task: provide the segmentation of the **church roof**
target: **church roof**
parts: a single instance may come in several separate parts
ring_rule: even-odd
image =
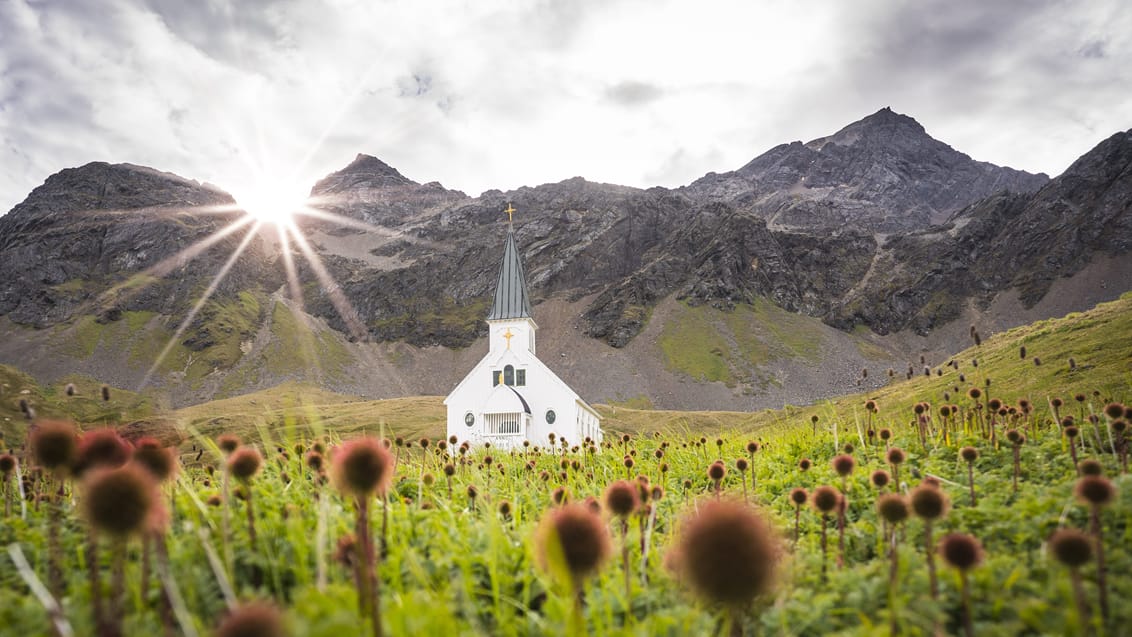
[[[496,286],[493,304],[487,320],[521,318],[531,318],[531,310],[524,271],[514,237],[513,229],[509,226]]]

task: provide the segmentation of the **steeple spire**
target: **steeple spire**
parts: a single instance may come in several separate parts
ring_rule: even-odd
[[[510,222],[511,216],[515,211],[509,203],[507,210],[509,217],[508,231],[496,286],[493,304],[488,320],[520,318],[532,318],[524,271],[514,237],[513,227]]]

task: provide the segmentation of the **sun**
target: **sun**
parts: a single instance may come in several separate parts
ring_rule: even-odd
[[[294,214],[305,206],[309,195],[299,184],[286,180],[261,179],[251,184],[232,188],[231,192],[236,201],[237,206],[261,222],[279,224],[286,224],[290,222]]]

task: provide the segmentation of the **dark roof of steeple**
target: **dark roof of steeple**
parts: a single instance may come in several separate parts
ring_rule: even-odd
[[[520,318],[531,318],[531,309],[526,284],[524,271],[514,237],[513,229],[509,226],[495,291],[494,300],[488,320]]]

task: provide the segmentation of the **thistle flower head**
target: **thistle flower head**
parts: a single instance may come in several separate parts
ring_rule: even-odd
[[[798,467],[801,471],[806,472],[812,465],[812,461],[808,458],[803,458],[799,460]]]
[[[707,474],[710,479],[714,481],[720,481],[725,477],[726,471],[725,465],[721,462],[718,461],[711,464],[707,470]]]
[[[741,472],[745,472],[749,468],[749,464],[747,458],[738,458],[735,463],[736,469]]]
[[[40,423],[38,427],[31,437],[31,445],[36,463],[43,468],[53,471],[65,470],[72,465],[76,456],[78,447],[78,440],[74,426],[70,422],[56,421],[45,421]]]
[[[334,449],[331,458],[331,468],[334,481],[338,489],[359,498],[366,498],[375,494],[384,495],[392,481],[394,460],[392,454],[374,437],[365,436],[345,442]]]
[[[74,468],[74,473],[79,476],[94,468],[110,468],[122,466],[132,457],[132,447],[111,427],[92,430],[84,433],[80,440]]]
[[[1104,409],[1105,415],[1112,419],[1117,419],[1123,417],[1125,410],[1123,403],[1111,402],[1106,405]]]
[[[899,465],[905,462],[907,456],[903,450],[897,447],[891,447],[886,454],[886,459],[889,464],[895,465]]]
[[[552,491],[551,498],[554,505],[559,506],[569,502],[570,497],[570,493],[567,487],[563,486],[558,486]]]
[[[1082,475],[1091,476],[1103,476],[1104,470],[1102,463],[1095,459],[1090,458],[1080,461],[1079,468]]]
[[[177,469],[177,459],[172,449],[163,447],[151,438],[144,438],[139,440],[133,454],[133,460],[148,471],[158,483],[163,482],[174,476]]]
[[[1089,562],[1093,557],[1093,542],[1089,535],[1075,529],[1065,529],[1057,530],[1049,539],[1049,546],[1051,554],[1061,563],[1071,568],[1078,568]]]
[[[232,434],[222,434],[216,438],[216,443],[225,455],[231,454],[233,452],[240,446],[240,439],[236,436]]]
[[[809,495],[805,489],[801,487],[794,487],[790,492],[790,499],[795,505],[799,507],[807,503]]]
[[[964,446],[959,453],[960,457],[967,463],[972,463],[978,458],[979,454],[978,450],[974,447],[968,446]]]
[[[907,502],[903,496],[893,493],[888,493],[879,497],[876,504],[879,515],[890,524],[898,524],[903,522],[909,517],[909,507]]]
[[[967,571],[981,564],[984,558],[984,552],[980,541],[973,536],[962,533],[953,533],[943,537],[938,544],[938,551],[942,558],[951,566],[961,571]]]
[[[680,540],[670,562],[682,575],[695,592],[708,601],[734,607],[742,607],[772,588],[781,552],[779,541],[771,525],[756,510],[737,502],[723,500],[708,503],[683,522]]]
[[[746,446],[746,449],[749,454],[757,453],[760,447],[758,442],[753,441],[749,441]]]
[[[811,499],[814,506],[818,511],[824,514],[828,514],[834,512],[840,504],[841,494],[839,490],[832,486],[828,485],[824,485],[814,489]]]
[[[241,447],[231,454],[228,459],[228,469],[232,476],[243,482],[248,482],[258,473],[262,465],[263,459],[259,451],[252,447]]]
[[[845,454],[841,454],[832,459],[831,464],[835,472],[840,476],[845,477],[850,475],[853,471],[855,467],[855,461],[852,456]]]
[[[5,480],[14,472],[17,462],[16,458],[10,454],[0,455],[0,474]]]
[[[878,488],[883,488],[889,484],[891,480],[890,474],[886,471],[882,469],[874,470],[870,475],[870,480],[873,485]]]
[[[306,466],[315,471],[319,471],[323,469],[325,457],[317,451],[312,450],[306,454],[305,459]]]
[[[613,515],[624,518],[635,512],[640,504],[640,499],[637,488],[625,480],[619,480],[610,484],[606,489],[604,496],[605,506]]]
[[[93,471],[84,483],[83,512],[89,523],[98,531],[116,537],[126,537],[143,532],[156,508],[156,494],[155,483],[149,473],[137,466],[129,465],[121,467]]]
[[[912,510],[917,517],[926,520],[935,520],[944,516],[948,511],[950,503],[946,494],[936,486],[924,483],[918,486],[911,491],[909,498]]]
[[[576,590],[583,580],[597,572],[610,554],[611,544],[607,527],[598,514],[583,504],[569,504],[549,510],[543,517],[536,531],[535,541],[536,561],[540,567],[553,575],[565,571]]]
[[[1019,446],[1025,443],[1025,435],[1017,429],[1011,429],[1006,432],[1006,437],[1008,441],[1015,445]]]
[[[285,628],[281,611],[274,605],[264,602],[254,602],[240,607],[230,612],[222,621],[216,631],[216,637],[282,637],[287,634]]]
[[[878,433],[881,440],[886,441],[892,439],[892,433],[891,429],[887,428],[881,428]]]
[[[1078,480],[1075,489],[1075,494],[1079,500],[1091,506],[1101,507],[1106,506],[1114,500],[1116,494],[1116,490],[1112,482],[1102,476],[1086,475]]]

